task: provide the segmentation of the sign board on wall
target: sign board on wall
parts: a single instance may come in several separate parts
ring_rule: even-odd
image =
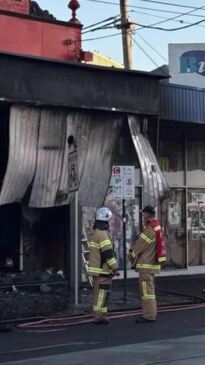
[[[73,192],[78,190],[79,188],[78,168],[78,156],[77,151],[72,151],[74,152],[69,153],[68,160],[68,182],[69,192]]]
[[[120,199],[135,199],[135,167],[133,166],[113,166],[112,173],[112,178],[111,182],[112,188],[112,194],[113,198]]]
[[[169,44],[169,59],[170,73],[171,77],[170,82],[183,85],[192,86],[200,88],[205,88],[205,43],[201,43],[195,44],[188,43],[186,44]]]

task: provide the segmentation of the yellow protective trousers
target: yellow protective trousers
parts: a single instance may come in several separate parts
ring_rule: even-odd
[[[157,306],[155,292],[154,275],[153,273],[143,272],[139,272],[139,286],[140,290],[141,302],[142,307],[143,317],[150,320],[156,320],[157,314]]]
[[[110,295],[111,289],[112,278],[109,276],[100,276],[96,277],[97,276],[93,277],[93,308],[96,319],[97,318],[106,316],[108,310],[107,309],[107,303]]]

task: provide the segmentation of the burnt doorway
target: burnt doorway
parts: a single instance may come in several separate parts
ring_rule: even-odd
[[[51,208],[42,210],[41,226],[41,248],[40,246],[41,252],[42,268],[46,269],[53,268],[59,270],[65,271],[65,267],[67,252],[67,240],[68,212],[68,208],[64,207],[58,208]]]
[[[66,274],[67,270],[66,261],[67,263],[68,229],[68,208],[66,207],[52,208],[36,209],[25,207],[24,206],[23,211],[22,234],[23,242],[24,262],[23,266],[25,271],[33,272],[36,271],[44,271],[51,268],[55,271],[61,271]]]
[[[20,238],[21,216],[21,211],[20,204],[10,204],[6,205],[0,206],[0,270],[7,272],[16,272],[20,270],[20,257],[21,253],[20,246]]]

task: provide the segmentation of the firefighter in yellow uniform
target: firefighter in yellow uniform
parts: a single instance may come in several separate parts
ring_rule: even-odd
[[[136,318],[136,323],[150,323],[155,321],[157,317],[157,307],[155,293],[155,287],[154,278],[155,274],[159,273],[161,268],[161,262],[166,260],[164,243],[160,225],[158,221],[155,218],[155,209],[151,206],[147,206],[142,210],[144,221],[144,228],[138,239],[130,251],[130,258],[132,265],[135,270],[139,272],[139,286],[141,299],[142,309],[142,316]]]
[[[94,321],[95,324],[105,324],[109,323],[109,319],[107,317],[107,302],[110,294],[111,288],[112,279],[115,275],[119,275],[117,268],[117,264],[116,260],[114,256],[114,249],[113,244],[108,231],[109,228],[108,223],[112,216],[111,212],[107,207],[102,207],[97,210],[95,223],[92,232],[88,238],[90,250],[89,258],[88,273],[93,279],[93,299]]]

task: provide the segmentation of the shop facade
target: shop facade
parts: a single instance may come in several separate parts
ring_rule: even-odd
[[[157,148],[158,160],[164,175],[169,183],[171,192],[170,199],[164,202],[161,207],[160,212],[161,221],[164,228],[168,251],[168,258],[167,267],[177,272],[177,269],[184,270],[188,273],[199,273],[204,272],[205,255],[204,224],[205,180],[205,164],[204,160],[205,152],[205,90],[172,84],[163,84],[161,87],[161,113]]]
[[[147,124],[147,118],[158,119],[160,103],[158,76],[139,72],[107,69],[73,63],[53,61],[13,55],[0,53],[1,143],[1,170],[0,211],[2,222],[1,236],[2,256],[1,269],[16,272],[26,271],[27,275],[54,268],[58,272],[62,272],[72,284],[75,268],[74,219],[76,215],[73,194],[69,190],[69,171],[68,167],[69,151],[68,137],[73,136],[76,143],[78,152],[79,200],[79,258],[80,262],[82,223],[81,222],[81,209],[88,207],[95,209],[103,204],[109,187],[112,164],[125,163],[130,164],[132,155],[135,160],[136,176],[140,177],[141,166],[136,157],[139,153],[135,144],[139,138],[141,149],[147,153],[147,172],[142,179],[146,184],[140,182],[139,191],[136,186],[136,194],[145,195],[141,192],[146,185],[146,198],[153,202],[163,197],[167,186],[151,151],[149,142],[142,133]],[[151,176],[152,182],[148,180],[148,169],[154,167]],[[127,155],[124,151],[125,146],[131,149]],[[152,189],[155,180],[156,190]],[[151,189],[150,195],[148,189],[148,182]]]
[[[167,249],[167,261],[163,268],[162,275],[174,275],[195,274],[204,273],[205,253],[204,221],[205,209],[205,123],[205,91],[194,88],[165,83],[161,83],[160,87],[161,103],[161,109],[159,117],[155,116],[144,116],[141,121],[142,133],[147,136],[158,161],[161,170],[170,188],[169,195],[158,204],[153,199],[149,201],[156,209],[163,228]],[[127,227],[127,252],[141,230],[142,218],[139,211],[146,203],[145,180],[139,156],[136,151],[128,126],[124,125],[114,150],[113,159],[113,165],[130,165],[135,166],[135,200],[126,201]],[[116,253],[120,269],[123,270],[123,235],[122,212],[122,200],[113,198],[113,190],[111,184],[106,197],[106,203],[114,214],[110,229],[115,241]],[[91,226],[92,219],[88,223],[89,210],[85,210],[85,223]],[[133,277],[135,273],[129,270],[128,277]],[[91,209],[90,218],[94,215]],[[128,270],[130,268],[127,261]]]

